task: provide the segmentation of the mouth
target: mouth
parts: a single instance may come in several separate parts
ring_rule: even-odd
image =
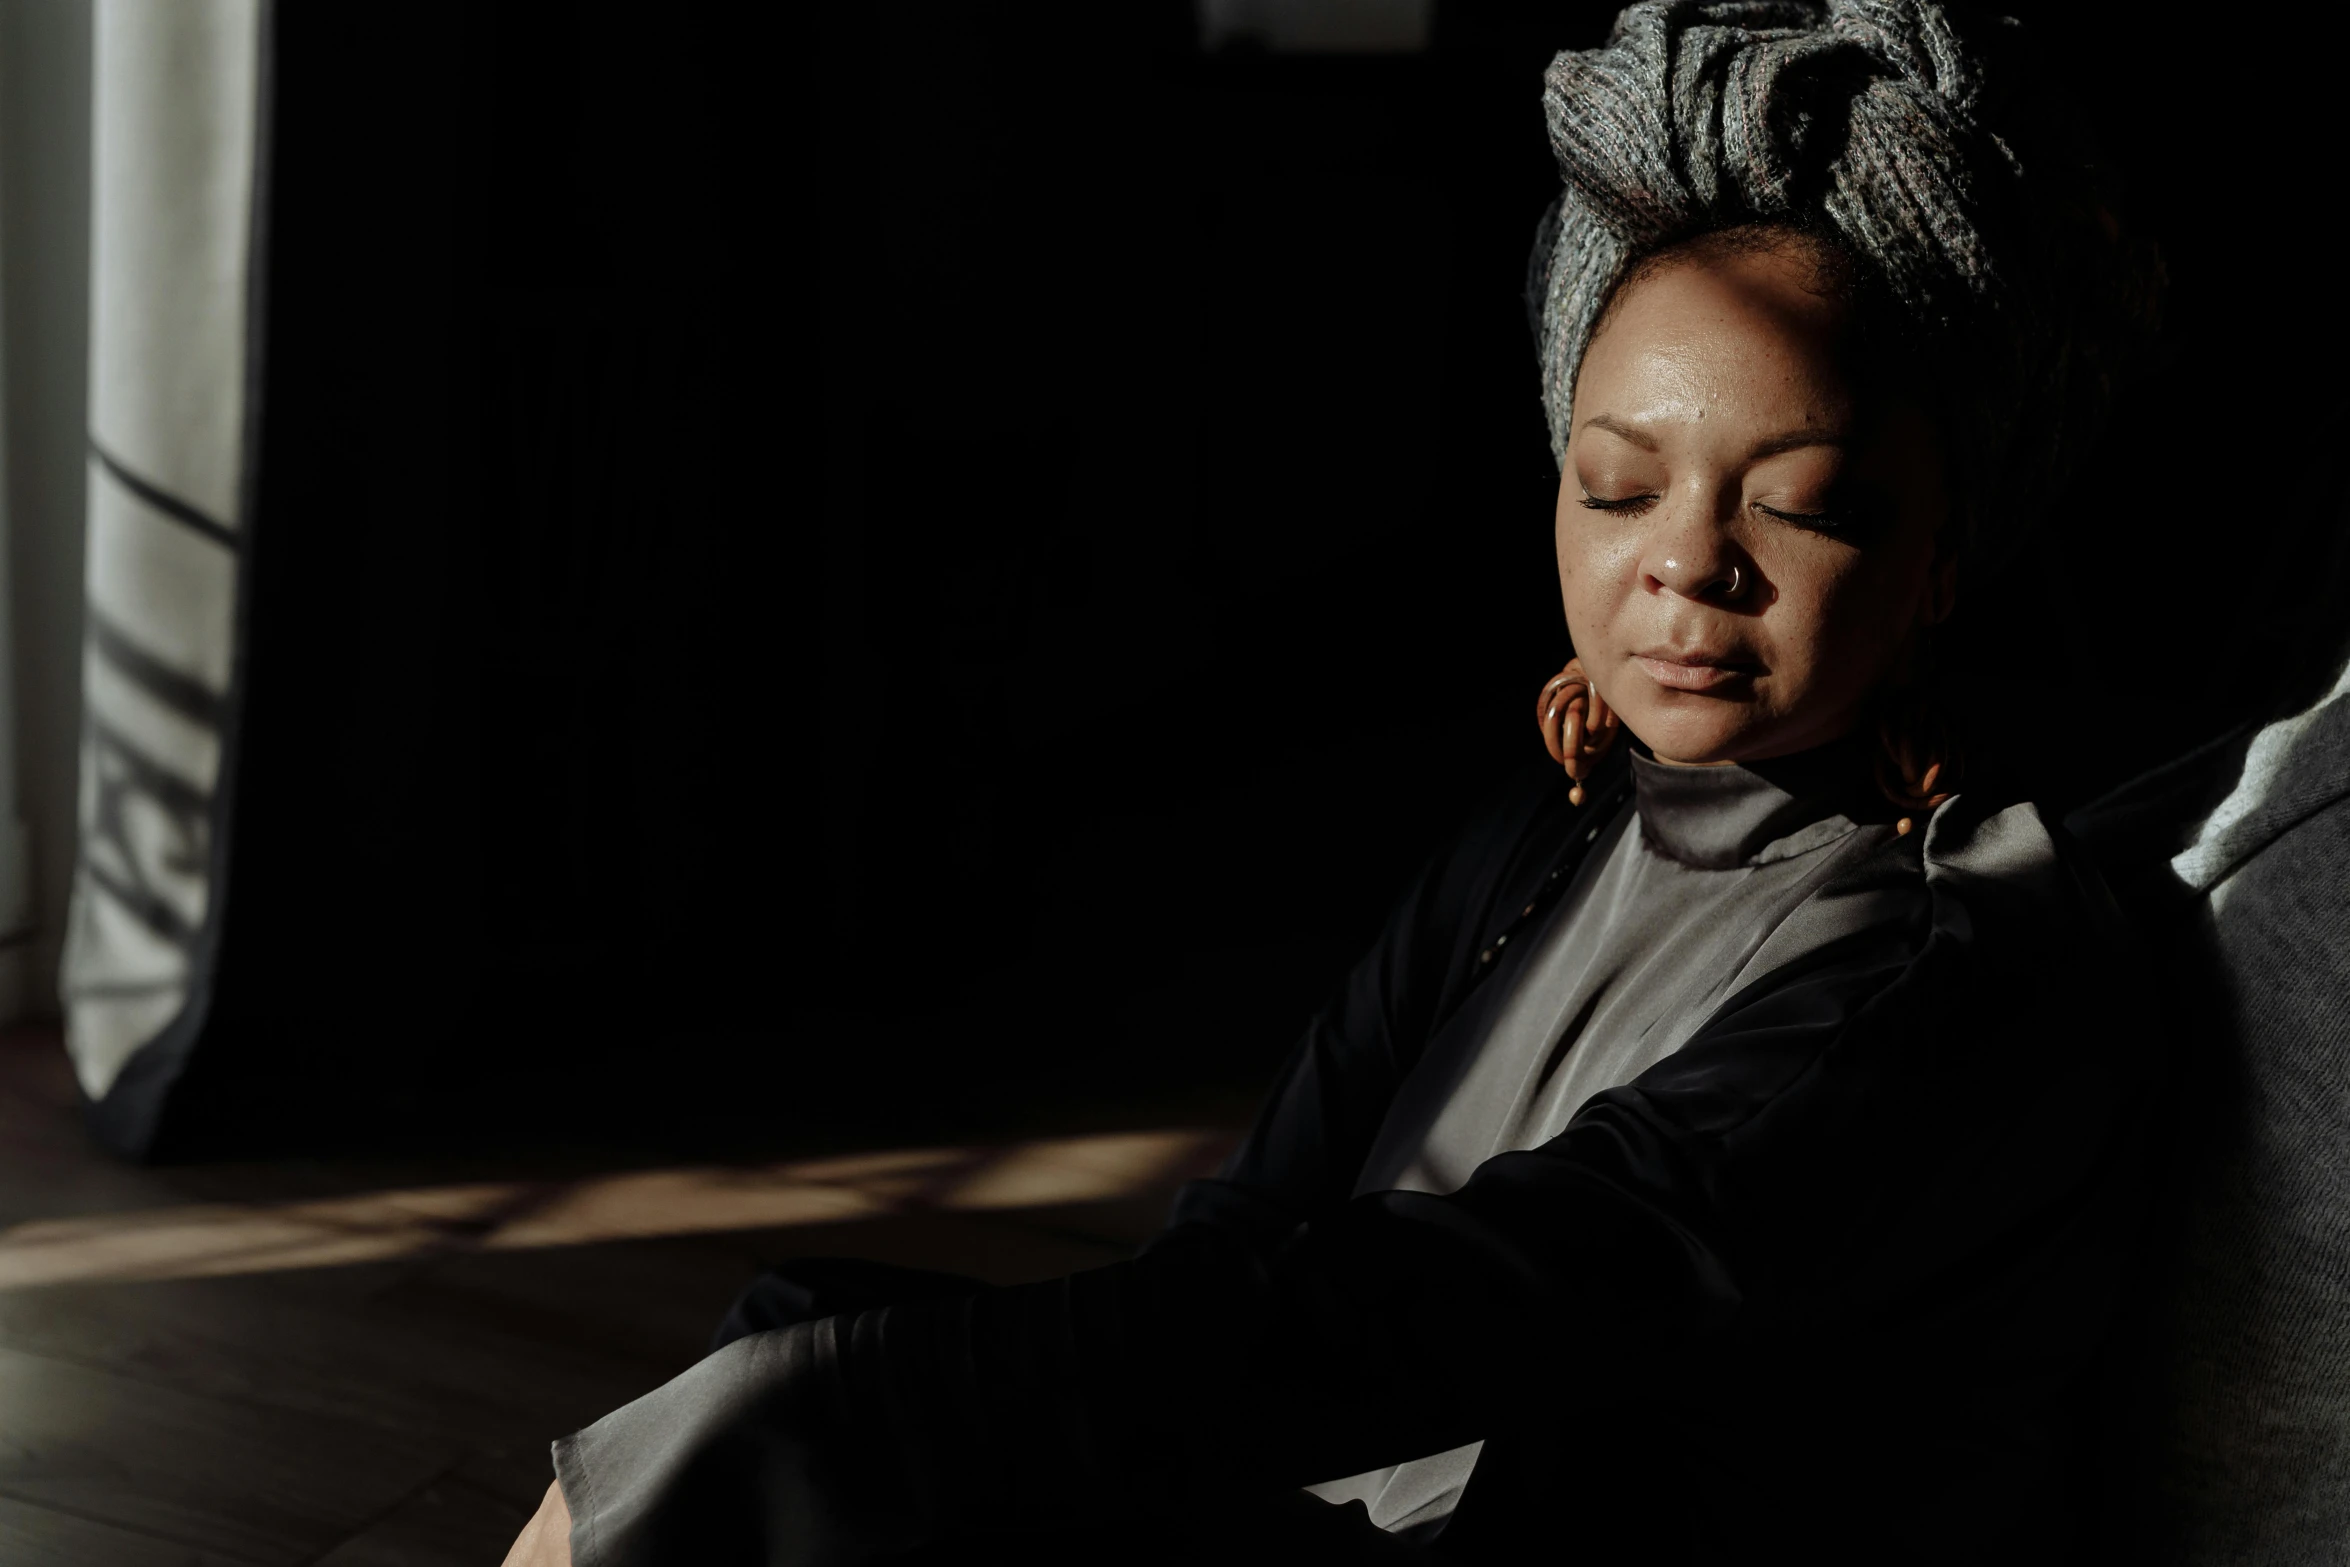
[[[1660,650],[1632,655],[1630,661],[1658,684],[1670,689],[1694,692],[1706,692],[1751,679],[1762,671],[1758,664],[1726,654]]]

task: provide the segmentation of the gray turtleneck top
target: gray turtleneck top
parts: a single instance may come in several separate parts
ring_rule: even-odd
[[[1897,843],[1894,826],[1858,822],[1849,813],[1864,772],[1839,749],[1768,776],[1745,767],[1677,767],[1634,754],[1635,810],[1616,814],[1534,940],[1536,944],[1513,981],[1436,1038],[1400,1086],[1357,1183],[1356,1191],[1407,1190],[1449,1195],[1495,1154],[1537,1147],[1558,1135],[1591,1096],[1626,1084],[1682,1046],[1728,996],[1843,929],[1843,921],[1790,921],[1790,916],[1866,857]],[[1418,1532],[1449,1515],[1483,1444],[1471,1445],[1312,1488],[1329,1502],[1364,1501],[1374,1521],[1389,1530]]]

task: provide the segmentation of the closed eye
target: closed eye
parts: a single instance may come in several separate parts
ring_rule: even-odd
[[[1636,515],[1648,509],[1658,498],[1654,492],[1641,492],[1621,498],[1605,499],[1584,492],[1579,503],[1587,509],[1614,514]]]
[[[1878,509],[1865,505],[1842,507],[1816,512],[1799,512],[1784,510],[1754,501],[1753,509],[1774,520],[1822,534],[1851,538],[1871,531],[1882,518]]]

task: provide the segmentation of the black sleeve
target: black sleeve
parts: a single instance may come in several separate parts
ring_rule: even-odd
[[[2039,1272],[2081,1266],[2080,1232],[2132,1114],[2093,1000],[2118,973],[2106,926],[2072,921],[2073,943],[1982,940],[1986,911],[1946,884],[1905,928],[1860,932],[1736,996],[1696,1039],[1629,1087],[1601,1096],[1549,1145],[1492,1159],[1454,1195],[1373,1194],[1330,1209],[1268,1249],[1213,1225],[1190,1226],[1141,1259],[1061,1280],[863,1313],[764,1336],[737,1366],[706,1365],[558,1447],[567,1496],[612,1490],[655,1499],[578,1521],[582,1567],[727,1557],[718,1535],[776,1562],[847,1563],[886,1547],[973,1532],[1193,1509],[1205,1498],[1327,1479],[1492,1436],[1530,1408],[1568,1410],[1649,1366],[1712,1364],[1724,1343],[1893,1344],[1922,1292],[1995,1323]],[[690,1512],[657,1500],[689,1493],[704,1499]],[[785,1549],[775,1531],[812,1529],[822,1527]]]
[[[1477,952],[1555,870],[1565,876],[1596,834],[1586,831],[1623,807],[1625,769],[1619,757],[1603,781],[1594,781],[1588,808],[1571,807],[1558,769],[1546,766],[1516,776],[1423,870],[1394,909],[1375,944],[1352,969],[1292,1050],[1248,1138],[1216,1178],[1189,1183],[1174,1203],[1171,1228],[1206,1222],[1263,1241],[1347,1200],[1399,1085],[1478,976]]]

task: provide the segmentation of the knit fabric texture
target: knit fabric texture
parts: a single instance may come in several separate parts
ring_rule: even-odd
[[[2150,335],[2157,270],[2120,226],[2112,184],[2079,120],[2050,88],[2018,25],[2000,20],[1962,28],[1927,0],[1749,0],[1740,4],[1661,0],[1625,9],[1604,48],[1559,54],[1545,74],[1545,113],[1564,188],[1538,233],[1527,286],[1554,457],[1564,469],[1577,370],[1612,291],[1641,257],[1713,230],[1782,222],[1833,241],[1901,318],[1943,431],[1964,543],[1979,566],[1999,562],[2046,507],[2074,450],[2100,420],[2116,381]]]

